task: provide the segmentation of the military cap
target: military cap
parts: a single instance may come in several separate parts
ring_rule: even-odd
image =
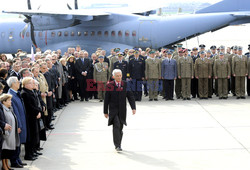
[[[183,53],[184,53],[188,51],[187,49],[183,49]]]
[[[139,54],[139,51],[135,50],[134,53],[135,54]]]
[[[240,46],[238,48],[239,51],[242,51],[243,48]]]
[[[234,46],[233,46],[229,49],[233,50]]]
[[[97,58],[101,58],[104,59],[104,56],[101,55]]]
[[[182,53],[183,53],[183,49],[181,49],[177,52]]]
[[[196,47],[192,48],[192,51],[197,51],[198,49],[199,48]]]
[[[200,48],[204,48],[207,47],[203,44],[200,44],[199,46]]]
[[[148,53],[150,54],[154,54],[155,52],[156,51],[152,50]]]
[[[213,45],[209,48],[212,49],[213,49],[213,50],[217,48],[215,47],[217,46]]]
[[[234,45],[236,46],[233,46],[233,50],[238,50],[238,46]]]
[[[205,54],[205,51],[200,51],[200,54]]]
[[[120,48],[115,48],[114,50],[115,52],[119,52],[120,50]]]
[[[221,49],[225,49],[225,46],[221,45],[219,48],[221,51]]]
[[[121,56],[123,56],[123,54],[124,53],[120,52],[116,55]]]
[[[224,55],[224,53],[222,52],[220,52],[219,55]]]
[[[176,45],[178,46],[176,47],[182,47],[184,45],[180,43]]]
[[[168,52],[167,50],[167,54],[170,55],[173,53],[169,50]]]
[[[136,51],[139,51],[139,49],[137,48],[132,48]]]
[[[206,50],[208,51],[206,52],[211,54],[212,53],[211,50]]]

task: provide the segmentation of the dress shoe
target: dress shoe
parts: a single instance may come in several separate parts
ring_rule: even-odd
[[[87,99],[85,99],[85,101],[90,101]]]
[[[183,98],[183,100],[186,100],[186,98]]]
[[[81,103],[83,100],[84,99],[80,99]]]
[[[78,98],[74,98],[74,100],[80,100]]]
[[[246,97],[244,96],[242,96],[241,99],[246,99]]]
[[[25,160],[33,161],[37,159],[36,157],[30,156],[28,157],[24,157]]]
[[[187,100],[191,100],[191,98],[187,98]]]
[[[40,155],[44,155],[42,153],[35,151],[35,154]]]
[[[154,99],[154,101],[158,101],[158,99]]]
[[[170,99],[165,98],[165,101],[168,101]]]
[[[208,98],[212,98],[212,96],[208,96]]]
[[[219,97],[219,99],[223,99],[223,97]]]
[[[149,101],[153,101],[153,99],[149,99]],[[139,101],[139,100],[138,99],[138,101]]]
[[[168,99],[171,100],[175,100],[172,98]]]
[[[238,97],[235,99],[240,99],[242,97]]]
[[[44,149],[40,147],[36,149],[38,150],[39,151],[43,150]]]
[[[48,126],[47,129],[51,130],[56,129],[52,126]]]
[[[24,163],[19,161],[19,164],[23,166],[27,166],[27,163]]]
[[[104,100],[99,100],[99,102],[102,102]]]
[[[23,168],[23,165],[21,165],[18,163],[14,164],[12,164],[11,167],[16,168]]]
[[[122,148],[121,147],[117,147],[115,148],[117,152],[121,152],[122,150]]]

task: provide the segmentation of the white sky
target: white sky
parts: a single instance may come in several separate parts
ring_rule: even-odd
[[[86,7],[92,4],[104,3],[107,4],[128,4],[129,6],[136,7],[147,7],[145,8],[151,7],[155,7],[166,6],[168,3],[173,2],[191,2],[189,3],[196,2],[202,2],[215,3],[221,1],[221,0],[170,0],[154,0],[152,4],[152,0],[101,0],[78,0],[78,3],[79,7],[82,6]],[[31,0],[31,4],[32,8],[36,9],[37,8],[41,5],[40,11],[42,9],[52,10],[55,9],[55,10],[62,9],[69,9],[67,8],[67,4],[68,2],[73,9],[74,7],[74,0]],[[22,10],[26,10],[27,8],[27,0],[0,0],[0,10],[9,10],[13,9],[18,10],[16,9]]]

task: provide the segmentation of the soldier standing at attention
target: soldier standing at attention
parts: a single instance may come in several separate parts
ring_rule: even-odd
[[[129,63],[129,68],[130,80],[129,85],[132,90],[134,94],[135,100],[137,101],[141,101],[142,95],[142,87],[143,81],[145,77],[145,61],[142,56],[141,58],[139,55],[139,51],[135,50],[134,55],[134,57],[131,57]]]
[[[115,48],[114,51],[113,55],[114,54],[109,60],[110,61],[109,72],[111,76],[110,75],[110,79],[112,79],[112,75],[111,75],[114,69],[114,64],[117,60],[118,62],[118,53],[120,52],[120,48]]]
[[[198,94],[198,78],[197,80],[195,76],[194,79],[191,80],[191,90],[192,98],[196,98],[196,97]],[[195,62],[199,57],[198,52],[198,48],[194,47],[192,50],[193,54],[191,57],[193,60],[193,64],[195,64]]]
[[[233,75],[235,78],[235,90],[237,98],[238,99],[243,98],[241,99],[245,99],[245,78],[248,74],[247,63],[247,57],[244,55],[242,55],[242,47],[239,46],[238,49],[238,55],[234,56],[232,62],[232,69]]]
[[[213,73],[213,71],[212,71],[211,76],[212,77],[208,79],[208,98],[212,98],[213,92],[213,76],[214,78]],[[209,60],[209,64],[210,70],[214,70],[213,69],[214,59],[213,60],[212,54],[210,50],[208,50],[206,56],[206,58]]]
[[[249,44],[248,47],[249,53],[248,51],[245,55],[247,56],[248,60],[248,72],[247,85],[247,93],[249,97],[250,95],[250,46]]]
[[[231,72],[231,68],[229,63],[228,60],[224,59],[224,53],[220,52],[219,57],[220,58],[215,60],[213,69],[214,71],[214,76],[218,81],[218,91],[219,99],[227,99],[228,97],[228,79],[230,78]]]
[[[198,80],[198,88],[199,98],[202,99],[208,99],[208,78],[211,78],[211,74],[212,70],[211,71],[209,65],[209,61],[206,57],[205,59],[205,52],[203,51],[201,52],[200,53],[200,58],[198,58],[195,62],[195,76]]]
[[[145,64],[145,77],[148,83],[149,89],[149,101],[154,101],[152,100],[158,101],[158,95],[159,83],[159,79],[161,79],[161,63],[160,59],[156,58],[155,53],[155,51],[151,51],[150,54],[150,58],[146,59]]]
[[[173,57],[174,58],[179,56],[179,51],[182,50],[182,46],[184,45],[180,44],[177,44],[177,48],[173,53],[172,55]]]
[[[232,96],[236,96],[235,89],[235,77],[233,76],[232,65],[232,60],[231,62],[231,66],[230,64],[231,70],[231,93],[234,95]],[[233,58],[237,55],[238,51],[238,46],[235,45],[233,48],[232,55],[231,59],[232,58],[233,61]]]
[[[181,79],[182,91],[183,100],[192,100],[190,99],[191,93],[191,79],[193,79],[194,73],[193,61],[191,57],[186,55],[182,56],[184,57],[179,58],[178,65],[178,78]]]
[[[175,90],[176,98],[178,99],[182,98],[181,87],[181,79],[180,79],[177,77],[175,81]],[[177,63],[178,63],[179,59],[183,57],[184,54],[182,49],[179,50],[179,55],[172,58],[175,59]],[[177,66],[177,71],[178,69],[178,65]]]
[[[94,72],[93,76],[94,80],[97,84],[98,98],[100,101],[101,103],[104,99],[105,95],[106,84],[108,80],[108,63],[104,62],[104,56],[99,55],[101,56],[98,57],[99,61],[99,62],[94,65]]]
[[[174,91],[174,80],[176,80],[177,76],[177,64],[176,60],[172,59],[172,55],[171,51],[169,51],[167,52],[167,56],[164,60],[163,58],[161,69],[162,69],[161,73],[164,84],[165,94],[163,94],[166,101],[169,100],[175,100],[173,99]]]
[[[127,78],[129,78],[129,73],[128,62],[123,60],[124,57],[122,53],[120,53],[122,52],[118,53],[118,62],[117,60],[114,64],[114,69],[120,69],[122,72],[122,80],[125,81],[126,81]],[[112,76],[111,73],[110,76]]]

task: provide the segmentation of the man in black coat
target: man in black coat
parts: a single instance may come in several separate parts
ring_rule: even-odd
[[[113,125],[113,139],[115,147],[115,148],[118,152],[123,150],[121,148],[121,144],[123,133],[122,128],[123,130],[123,125],[127,125],[126,120],[126,106],[127,106],[126,102],[126,98],[127,98],[132,109],[133,114],[137,113],[136,112],[136,108],[135,101],[133,94],[131,90],[127,89],[127,83],[124,81],[122,81],[122,74],[121,70],[117,69],[113,70],[113,75],[114,81],[112,81],[107,85],[104,103],[104,117],[109,118],[108,122],[108,126]]]
[[[79,55],[79,59],[77,59],[75,64],[76,74],[77,80],[79,84],[79,91],[81,99],[82,102],[85,98],[85,101],[88,101],[88,96],[86,91],[87,85],[87,77],[90,67],[90,62],[88,58],[88,52],[86,52],[80,51]]]

